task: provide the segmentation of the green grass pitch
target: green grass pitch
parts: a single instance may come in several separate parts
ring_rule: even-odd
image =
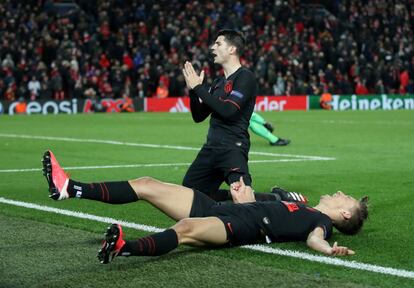
[[[251,152],[265,152],[250,154],[250,167],[255,191],[268,191],[271,186],[277,185],[306,194],[312,204],[317,203],[319,196],[341,190],[356,197],[370,195],[370,217],[360,235],[349,237],[335,232],[331,240],[350,247],[356,251],[356,255],[340,259],[414,272],[413,212],[414,208],[414,115],[412,111],[331,112],[327,111],[304,112],[262,113],[264,117],[275,125],[277,135],[292,139],[292,144],[286,147],[272,147],[263,139],[251,134]],[[107,224],[8,204],[0,202],[0,287],[138,287],[257,287],[414,287],[414,279],[313,262],[302,259],[264,253],[241,248],[212,250],[183,247],[165,256],[153,258],[147,257],[118,258],[109,265],[100,265],[95,256]],[[0,199],[8,199],[113,218],[130,222],[166,228],[174,222],[144,202],[118,206],[83,200],[53,201],[47,197],[47,186],[41,171],[41,156],[46,149],[52,149],[63,167],[73,167],[69,171],[73,179],[89,182],[96,181],[130,179],[146,175],[174,183],[180,183],[187,168],[205,139],[208,123],[194,124],[190,114],[136,113],[132,114],[100,114],[29,116],[0,116]],[[270,244],[269,247],[299,251],[319,255],[308,250],[305,243]],[[126,228],[127,239],[143,236],[149,232]],[[312,160],[297,155],[331,158],[335,160]],[[187,150],[156,146],[165,145],[196,148]],[[136,144],[156,144],[148,147]],[[105,167],[111,165],[120,165],[115,168]],[[169,164],[161,167],[153,164]],[[92,138],[100,141],[85,141]],[[136,165],[128,168],[124,165]]]

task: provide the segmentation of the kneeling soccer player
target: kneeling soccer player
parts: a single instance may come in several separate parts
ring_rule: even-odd
[[[336,242],[331,246],[326,240],[331,236],[333,227],[346,234],[355,234],[359,231],[368,215],[367,204],[368,198],[364,197],[359,201],[341,192],[322,196],[318,204],[312,208],[300,203],[281,201],[256,202],[252,190],[244,184],[243,178],[231,185],[230,190],[235,204],[221,205],[204,194],[195,190],[178,185],[161,182],[150,177],[142,177],[134,180],[114,182],[88,183],[81,183],[68,178],[51,151],[46,151],[43,157],[43,170],[49,185],[50,198],[57,200],[72,198],[79,198],[95,200],[113,204],[119,204],[145,200],[170,217],[178,221],[174,226],[162,232],[153,234],[136,240],[124,240],[121,225],[113,224],[108,228],[102,248],[98,251],[98,257],[101,263],[108,263],[116,256],[156,256],[166,254],[181,244],[197,246],[234,246],[266,242],[305,241],[310,248],[328,255],[349,255],[355,252],[346,247],[338,246]]]

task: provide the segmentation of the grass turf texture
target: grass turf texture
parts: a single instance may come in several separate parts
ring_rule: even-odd
[[[414,169],[413,161],[414,119],[412,111],[340,112],[313,111],[306,112],[262,113],[265,118],[276,125],[276,134],[293,140],[289,147],[270,147],[264,140],[252,134],[251,151],[332,157],[337,159],[332,161],[319,161],[256,163],[250,165],[256,191],[267,191],[274,184],[303,193],[315,204],[320,195],[334,192],[339,189],[358,197],[368,194],[372,200],[370,218],[360,236],[350,237],[335,233],[332,239],[355,250],[357,255],[343,259],[414,271],[414,244],[412,240],[412,225],[409,211],[413,209],[412,193]],[[106,224],[12,206],[0,203],[0,218],[4,239],[0,246],[2,258],[0,273],[0,287],[54,286],[73,287],[100,286],[105,283],[121,287],[131,287],[141,284],[156,286],[218,286],[222,285],[246,287],[254,285],[294,287],[301,286],[351,287],[371,286],[376,287],[412,287],[414,280],[310,262],[303,260],[240,249],[206,250],[183,248],[163,257],[118,259],[108,266],[100,265],[95,257]],[[135,113],[131,114],[107,114],[28,116],[1,117],[0,133],[11,134],[110,140],[139,143],[200,147],[206,137],[207,123],[197,125],[192,123],[190,114],[177,114]],[[0,137],[0,170],[8,169],[39,168],[43,150],[52,149],[63,166],[88,166],[153,163],[190,163],[198,151],[188,151],[103,144]],[[0,173],[0,197],[72,210],[160,227],[169,227],[173,222],[146,203],[113,206],[91,201],[71,201],[56,202],[47,198],[47,185],[40,172]],[[70,171],[73,178],[82,181],[94,181],[127,179],[148,175],[173,183],[180,183],[188,166],[76,170]],[[279,248],[309,252],[304,243],[270,244]],[[145,232],[126,229],[127,238],[143,236]],[[250,160],[283,159],[289,158],[252,155]]]

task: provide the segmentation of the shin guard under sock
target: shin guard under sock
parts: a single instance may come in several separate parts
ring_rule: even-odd
[[[138,197],[128,181],[111,182],[91,183],[83,183],[74,181],[70,179],[69,181],[67,190],[70,196],[70,197],[74,197],[87,199],[100,201],[113,204],[121,204],[133,202],[137,201]]]
[[[135,240],[127,241],[120,251],[118,256],[157,256],[165,254],[178,247],[178,239],[176,231],[173,229],[168,229],[162,232],[157,233]]]

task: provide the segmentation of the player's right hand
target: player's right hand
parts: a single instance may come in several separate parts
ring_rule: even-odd
[[[347,247],[343,246],[338,246],[336,241],[331,248],[331,253],[329,254],[333,256],[337,256],[354,255],[355,253],[355,252]]]

